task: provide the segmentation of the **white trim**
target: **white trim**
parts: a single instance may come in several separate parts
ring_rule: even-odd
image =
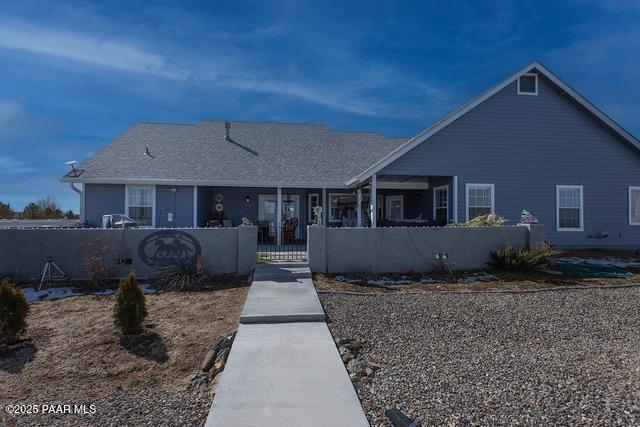
[[[404,220],[404,195],[387,195],[385,198],[385,218],[390,219],[391,215],[390,214],[392,202],[399,200],[400,202],[400,218],[397,220]]]
[[[633,221],[632,208],[632,191],[636,191],[640,192],[640,186],[629,186],[628,189],[628,207],[629,221],[629,225],[640,225],[640,222],[636,221]]]
[[[313,209],[311,204],[311,200],[314,196],[316,199],[316,206],[319,206],[321,202],[320,199],[320,194],[318,193],[309,193],[307,196],[307,223],[313,223],[314,220],[313,215]]]
[[[327,204],[327,193],[326,188],[322,188],[322,211],[323,209],[322,216],[322,225],[326,227],[327,221],[327,216],[328,218],[327,209],[328,209]]]
[[[197,223],[198,213],[198,208],[197,210],[198,204],[198,186],[196,185],[197,186],[193,186],[193,227],[196,228],[198,227],[198,221]]]
[[[443,186],[434,187],[433,190],[433,214],[432,219],[435,220],[436,218],[436,194],[437,192],[442,190],[446,190],[446,218],[447,224],[449,221],[449,208],[450,204],[449,189],[449,185],[441,185]]]
[[[282,243],[282,188],[277,186],[276,209],[276,222],[277,244],[280,247]]]
[[[156,227],[156,185],[125,185],[125,192],[124,211],[124,215],[129,216],[129,188],[144,188],[152,190],[152,222],[151,226],[144,226],[142,227],[152,228]]]
[[[458,176],[454,176],[453,179],[453,196],[452,211],[453,221],[454,223],[458,223]]]
[[[584,231],[584,194],[582,185],[556,185],[556,231]],[[560,208],[559,203],[559,197],[560,189],[580,189],[580,215],[579,219],[580,223],[580,228],[560,228],[559,213]]]
[[[357,217],[356,219],[357,223],[357,227],[360,228],[362,227],[362,189],[360,186],[357,190],[356,203],[356,213]]]
[[[71,182],[95,184],[121,184],[144,185],[156,185],[154,184],[181,186],[185,185],[190,186],[196,185],[201,186],[226,187],[246,187],[275,188],[279,186],[283,188],[348,188],[344,182],[326,182],[322,183],[318,182],[308,182],[290,183],[257,181],[244,181],[224,180],[214,181],[210,180],[168,179],[121,178],[92,178],[86,179],[78,178],[62,177],[59,182]]]
[[[517,95],[521,95],[536,96],[538,95],[538,74],[536,73],[525,73],[521,75],[516,79],[517,83]],[[520,88],[520,79],[525,76],[534,77],[535,77],[535,91],[533,92],[522,92]]]
[[[640,141],[632,135],[556,76],[539,62],[535,60],[500,83],[451,113],[443,119],[421,133],[412,138],[360,174],[347,181],[346,185],[353,185],[365,181],[372,175],[377,173],[385,167],[421,143],[425,141],[456,120],[506,87],[518,78],[521,74],[526,73],[535,68],[539,72],[560,88],[576,101],[601,120],[613,130],[640,150]]]
[[[466,217],[466,221],[468,221],[472,218],[469,217],[469,188],[491,188],[491,200],[490,213],[495,213],[495,184],[479,183],[466,183],[465,186],[465,201]]]

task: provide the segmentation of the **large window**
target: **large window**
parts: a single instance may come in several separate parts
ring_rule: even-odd
[[[356,218],[356,204],[355,197],[351,194],[343,194],[331,193],[329,196],[329,222],[342,222],[344,220]]]
[[[466,195],[467,217],[467,221],[480,216],[492,213],[494,213],[494,184],[466,184]]]
[[[154,215],[155,194],[154,187],[148,186],[127,186],[126,189],[127,215],[141,226],[153,226],[154,224],[153,213]]]
[[[640,225],[640,187],[629,187],[629,225]]]
[[[433,193],[433,199],[434,213],[433,218],[439,226],[447,224],[449,218],[448,209],[448,185],[445,185],[434,188]]]
[[[400,195],[395,195],[391,196],[386,196],[386,218],[393,220],[400,220],[404,219],[404,196]]]
[[[557,209],[557,231],[583,231],[583,187],[578,185],[556,185]]]

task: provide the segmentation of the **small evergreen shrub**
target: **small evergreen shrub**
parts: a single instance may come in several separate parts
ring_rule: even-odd
[[[522,247],[518,249],[508,246],[491,254],[493,259],[492,265],[499,269],[510,270],[529,270],[546,263],[548,258],[551,254],[551,247],[545,244],[544,246],[537,248]]]
[[[478,227],[497,226],[501,226],[508,221],[504,218],[492,213],[480,216],[463,223],[451,223],[446,226],[448,227]]]
[[[11,278],[3,278],[0,287],[0,341],[14,341],[18,336],[26,331],[28,325],[26,321],[26,318],[30,310],[29,304],[21,289],[16,284]]]
[[[118,290],[115,295],[116,300],[114,308],[114,325],[120,329],[123,334],[134,334],[142,332],[142,324],[147,315],[144,293],[137,281],[134,273],[130,272],[128,276],[120,281]]]

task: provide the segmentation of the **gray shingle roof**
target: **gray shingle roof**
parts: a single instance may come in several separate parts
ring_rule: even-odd
[[[343,184],[350,178],[362,172],[405,142],[407,138],[388,138],[379,133],[334,131],[323,125],[292,124],[236,121],[231,122],[230,135],[233,142],[225,141],[225,121],[204,121],[196,125],[139,123],[135,125],[89,158],[79,167],[85,170],[79,178],[65,177],[65,180],[84,182],[113,182],[136,180],[206,183],[220,183],[231,182],[244,183],[305,184],[336,183]],[[153,157],[144,155],[146,146]]]

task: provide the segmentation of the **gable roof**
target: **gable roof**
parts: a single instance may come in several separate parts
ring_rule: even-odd
[[[441,130],[503,89],[524,74],[534,69],[559,87],[579,104],[595,116],[614,132],[640,150],[640,141],[623,128],[576,91],[564,82],[539,62],[535,60],[495,86],[469,101],[440,120],[424,131],[410,139],[382,158],[363,172],[353,177],[347,181],[347,185],[355,185],[365,181],[391,163],[418,145],[426,141]]]
[[[404,143],[407,138],[388,138],[379,133],[334,131],[323,125],[254,122],[236,121],[230,122],[230,141],[225,139],[225,121],[204,121],[196,125],[139,123],[134,126],[90,157],[77,168],[84,171],[78,176],[67,175],[61,180],[69,182],[164,184],[171,185],[268,186],[344,187],[346,181]],[[150,155],[144,155],[147,149]]]

